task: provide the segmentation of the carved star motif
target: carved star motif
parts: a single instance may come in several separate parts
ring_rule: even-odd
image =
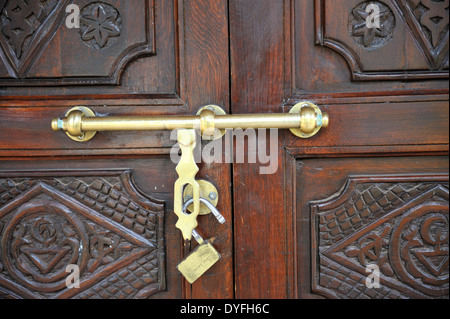
[[[82,32],[81,36],[82,40],[87,41],[95,40],[99,47],[101,48],[105,47],[111,37],[116,37],[120,35],[121,31],[118,22],[118,15],[117,11],[107,10],[102,4],[98,4],[89,14],[81,16],[80,19],[81,24],[83,24],[88,27]]]
[[[368,27],[367,21],[371,13],[364,10],[360,8],[356,8],[351,12],[356,20],[355,24],[353,26],[353,30],[352,35],[358,37],[363,36],[363,42],[365,47],[369,47],[373,45],[375,37],[385,38],[390,35],[392,25],[388,21],[391,15],[390,11],[380,11],[379,22],[380,20],[380,28],[372,27]]]

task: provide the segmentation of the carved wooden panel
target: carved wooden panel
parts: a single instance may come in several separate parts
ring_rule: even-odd
[[[448,78],[449,60],[449,1],[417,0],[365,1],[358,0],[350,1],[344,1],[337,6],[331,1],[315,0],[315,26],[316,44],[329,48],[342,56],[349,66],[354,81],[379,80],[426,79]]]
[[[81,171],[79,172],[44,172],[27,174],[14,172],[0,178],[0,295],[18,298],[102,298],[146,298],[165,289],[164,218],[164,204],[140,195],[133,185],[128,171]],[[66,281],[71,272],[66,272],[68,265],[76,265],[79,270],[79,288],[68,288]]]
[[[369,177],[350,177],[341,191],[329,198],[311,203],[312,241],[315,245],[312,257],[312,291],[332,298],[448,298],[449,292],[449,191],[448,176],[446,182],[429,182],[430,178],[414,177],[409,176],[399,177],[367,176]],[[366,287],[367,269],[371,265],[376,265],[380,270],[380,286],[378,289]]]
[[[6,86],[49,85],[71,85],[104,84],[117,85],[120,81],[120,77],[132,60],[142,56],[155,54],[154,33],[155,24],[154,17],[154,0],[118,1],[75,1],[79,11],[79,18],[70,16],[74,12],[65,8],[74,2],[70,0],[59,1],[55,0],[40,1],[36,0],[1,0],[0,5],[0,85]],[[79,22],[79,27],[73,27],[74,18]]]

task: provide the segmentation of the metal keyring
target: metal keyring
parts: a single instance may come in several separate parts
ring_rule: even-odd
[[[210,209],[213,214],[219,222],[220,224],[224,224],[226,221],[224,217],[220,213],[214,205],[212,204],[207,200],[203,198],[200,198],[200,202]],[[189,199],[188,201],[184,203],[183,208],[182,210],[184,214],[189,215],[187,212],[187,208],[194,203],[194,199]]]

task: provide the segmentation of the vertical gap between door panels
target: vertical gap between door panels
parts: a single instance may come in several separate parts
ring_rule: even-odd
[[[231,231],[232,253],[232,283],[233,287],[232,291],[233,295],[232,296],[234,300],[236,297],[236,293],[235,289],[236,285],[236,267],[235,263],[236,259],[235,252],[236,254],[235,239],[235,228],[234,219],[235,215],[234,202],[234,166],[233,161],[230,165],[230,196],[231,218]],[[230,0],[227,0],[227,10],[228,32],[228,49],[229,71],[228,75],[229,79],[228,83],[229,89],[229,93],[228,97],[229,101],[229,110],[230,114],[233,114],[232,93],[232,66],[231,43],[231,28],[230,17],[231,19],[230,10]],[[231,147],[233,148],[233,144]]]

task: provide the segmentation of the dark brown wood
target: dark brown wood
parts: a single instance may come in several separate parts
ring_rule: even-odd
[[[314,277],[312,292],[330,297],[349,298],[381,297],[398,298],[410,297],[419,298],[448,298],[448,255],[446,248],[448,221],[448,175],[425,176],[415,175],[393,177],[373,176],[349,177],[344,191],[337,197],[310,203],[312,214],[311,240],[317,247],[311,258]],[[382,290],[371,289],[365,285],[369,265],[375,265],[379,271],[380,283],[384,285]],[[342,271],[341,265],[354,272]],[[363,274],[358,280],[356,273]]]
[[[292,273],[290,267],[292,259],[288,252],[289,242],[288,233],[291,224],[284,214],[284,179],[283,162],[284,158],[283,141],[284,132],[280,132],[277,163],[278,169],[274,175],[260,175],[260,165],[246,163],[234,165],[233,177],[234,209],[235,271],[236,298],[292,298]],[[284,18],[284,1],[248,1],[232,0],[230,4],[230,17],[232,76],[232,101],[233,113],[261,113],[280,112],[284,94],[284,70],[282,61],[285,48],[283,40]]]
[[[32,160],[3,161],[1,174],[2,186],[2,261],[11,265],[1,269],[2,291],[17,297],[34,298],[152,298],[182,298],[183,292],[179,275],[172,269],[176,264],[176,259],[181,257],[181,241],[175,229],[166,225],[176,222],[171,210],[170,190],[166,191],[168,180],[175,180],[176,176],[159,176],[157,172],[163,170],[172,171],[172,165],[163,159],[144,160],[135,158],[117,158],[113,161],[75,158],[54,158],[46,161]],[[80,289],[67,290],[61,276],[67,263],[80,265]],[[72,232],[73,243],[84,241],[80,255],[73,252],[74,244],[61,242],[60,232],[75,227],[76,231]],[[51,259],[53,250],[70,253],[72,258]],[[22,224],[26,226],[23,240],[12,246]],[[18,265],[30,270],[32,277],[26,276]],[[34,251],[36,257],[31,259],[23,255]],[[166,244],[174,248],[170,252],[165,249]],[[64,229],[59,226],[63,221],[68,225]],[[38,265],[46,269],[43,276]],[[4,169],[13,166],[15,171]]]
[[[132,4],[123,0],[78,1],[84,19],[80,29],[67,29],[65,7],[70,1],[0,1],[0,298],[448,298],[448,182],[449,168],[448,9],[443,1],[283,0],[140,0]],[[51,118],[62,117],[72,106],[87,105],[99,115],[193,115],[202,105],[217,104],[230,113],[284,113],[300,101],[311,101],[330,114],[330,126],[309,140],[300,140],[287,131],[279,131],[274,145],[265,145],[277,170],[272,174],[261,174],[262,163],[201,163],[198,177],[212,181],[219,190],[219,209],[228,222],[220,226],[213,216],[201,216],[199,229],[204,237],[210,239],[223,258],[193,285],[187,284],[175,267],[197,244],[183,244],[173,211],[173,185],[177,176],[170,154],[175,141],[169,132],[102,132],[84,145],[50,129]],[[61,272],[68,261],[81,266],[82,289],[76,292],[65,289]],[[366,288],[366,266],[377,265],[381,271],[381,289]],[[380,27],[376,30],[367,25],[369,3],[380,8]],[[90,32],[102,26],[95,20],[108,24],[108,33]],[[78,244],[80,254],[73,253]]]
[[[414,260],[409,268],[404,266],[415,253],[398,250],[398,241],[404,241],[405,230],[398,227],[406,219],[410,219],[412,225],[424,225],[426,219],[441,216],[446,220],[442,223],[444,234],[448,217],[448,156],[398,157],[385,156],[376,158],[362,158],[302,159],[298,157],[290,157],[294,185],[292,199],[296,204],[294,212],[298,232],[303,235],[297,237],[298,289],[300,298],[328,297],[333,298],[427,298],[448,297],[448,265],[444,264],[449,255],[445,252],[435,266],[427,260]],[[367,264],[375,264],[381,268],[381,289],[368,289],[365,284],[366,276],[365,272]],[[418,238],[419,242],[428,247],[430,251],[440,252],[439,246],[428,244],[424,238]],[[418,276],[411,267],[420,267],[424,277]],[[325,175],[328,183],[320,183]],[[425,250],[418,244],[416,251]],[[357,249],[366,249],[357,255]]]
[[[184,6],[182,16],[185,22],[185,36],[186,72],[189,78],[186,84],[186,105],[189,109],[189,114],[195,114],[200,107],[210,104],[215,104],[219,105],[229,112],[230,108],[229,96],[230,92],[229,83],[228,24],[227,5],[226,1],[216,0],[212,1],[196,0],[194,1],[179,1]],[[212,216],[203,219],[201,229],[203,235],[207,238],[215,237],[214,246],[222,256],[221,261],[215,265],[210,274],[199,279],[192,287],[188,287],[187,297],[203,299],[208,298],[234,298],[233,275],[232,219],[231,187],[231,165],[219,163],[208,164],[199,164],[200,170],[199,177],[211,181],[217,188],[221,198],[218,208],[228,222],[223,225],[219,225],[216,219]]]
[[[1,188],[1,209],[2,237],[1,242],[3,267],[0,276],[1,288],[5,293],[9,292],[24,298],[147,298],[166,289],[164,221],[165,220],[163,203],[142,196],[131,182],[130,171],[105,171],[75,171],[3,172],[0,180]],[[69,265],[76,265],[79,270],[79,289],[68,289],[66,285],[67,274],[66,270]]]
[[[0,57],[0,127],[9,129],[0,134],[0,178],[5,187],[5,198],[13,194],[23,199],[2,203],[1,236],[5,236],[2,247],[8,254],[1,254],[2,273],[0,296],[16,297],[145,298],[232,298],[234,294],[233,275],[231,184],[231,164],[201,165],[200,177],[215,183],[220,195],[219,209],[228,221],[220,226],[212,215],[199,217],[201,232],[206,238],[214,238],[214,245],[223,258],[210,270],[209,274],[191,286],[184,281],[176,266],[193,247],[184,246],[180,233],[175,227],[177,218],[173,211],[173,186],[176,179],[175,164],[169,155],[176,142],[169,132],[135,133],[100,133],[97,138],[86,144],[74,143],[63,133],[53,133],[50,127],[51,118],[61,117],[74,105],[90,106],[99,115],[166,115],[195,114],[200,107],[212,103],[220,105],[229,112],[229,71],[227,3],[223,1],[145,0],[131,3],[117,0],[97,2],[79,1],[82,19],[80,30],[65,27],[67,1],[48,1],[45,8],[39,3],[12,0],[0,2],[0,35],[2,46]],[[112,238],[117,235],[119,247],[125,247],[115,255],[105,250],[107,240],[101,240],[105,253],[101,265],[99,250],[92,249],[79,256],[87,266],[83,270],[81,291],[65,291],[60,273],[69,253],[59,258],[70,247],[57,241],[48,247],[47,259],[39,259],[30,249],[37,249],[31,235],[25,234],[28,245],[21,251],[18,245],[12,250],[9,240],[21,223],[32,229],[40,228],[45,233],[52,233],[52,225],[64,219],[79,226],[73,239],[83,238],[95,247],[94,236],[87,230],[91,228]],[[154,200],[158,206],[147,208],[147,217],[126,209],[101,195],[100,183],[125,189],[130,184],[141,191],[123,190],[118,200],[133,206],[142,204],[129,199],[137,195]],[[18,210],[33,211],[39,207],[54,207],[60,214],[38,214],[37,221],[30,218],[11,223],[11,218]],[[26,28],[29,23],[19,17],[25,13],[34,23],[28,31],[30,41],[16,38],[12,42],[10,28]],[[158,236],[148,239],[141,232],[140,223],[158,226]],[[36,193],[18,194],[23,180],[33,181]],[[93,22],[109,23],[107,32],[90,34],[89,22],[94,29],[102,27]],[[22,270],[28,267],[37,279],[28,279]],[[59,282],[50,290],[41,282],[54,283],[54,279]],[[132,177],[133,182],[119,177],[122,171]],[[40,227],[39,217],[49,221],[45,227]],[[114,209],[124,214],[107,215]],[[20,60],[11,67],[14,56]],[[17,259],[24,267],[17,269]],[[112,282],[108,291],[105,281]],[[64,214],[74,216],[71,221]],[[111,170],[120,172],[116,177]]]
[[[71,1],[49,1],[46,5],[21,3],[7,1],[2,9],[3,26],[0,42],[4,50],[0,84],[6,86],[54,86],[119,84],[123,73],[129,62],[141,56],[156,54],[154,40],[155,28],[153,0],[142,0],[132,4],[119,1],[114,1],[110,3],[82,1],[76,2],[79,8],[80,28],[74,28],[66,23],[68,17],[65,9]],[[30,25],[31,17],[35,18],[35,23]],[[84,63],[75,63],[81,59]],[[23,30],[18,32],[13,30]]]
[[[448,101],[421,101],[417,103],[409,101],[403,104],[401,96],[393,98],[386,98],[385,102],[371,103],[370,99],[365,103],[352,103],[335,105],[331,102],[323,102],[323,110],[329,113],[331,118],[329,130],[323,130],[317,138],[304,141],[300,141],[293,136],[289,136],[287,144],[291,147],[297,146],[304,147],[355,146],[404,145],[447,145],[449,138],[448,130],[449,114]],[[353,132],[359,131],[358,136]]]
[[[419,89],[446,89],[446,81],[420,81],[428,79],[448,79],[448,24],[438,28],[441,35],[434,38],[441,39],[440,43],[430,47],[431,35],[424,26],[417,22],[423,14],[428,14],[422,2],[400,1],[378,2],[382,13],[385,9],[389,11],[383,19],[393,15],[395,22],[395,26],[391,34],[383,28],[387,33],[381,32],[382,37],[374,36],[372,45],[364,46],[361,39],[363,35],[353,36],[354,30],[366,32],[364,21],[357,22],[353,13],[367,7],[366,1],[349,0],[341,3],[318,0],[314,1],[297,1],[290,1],[286,8],[286,17],[290,22],[287,35],[293,40],[288,50],[292,64],[293,90],[304,93],[325,93],[348,92],[355,93],[405,90],[412,91]],[[409,23],[411,19],[408,13],[412,7],[416,14],[413,23]],[[437,54],[438,63],[433,59],[432,54]],[[440,4],[430,5],[435,10]],[[439,13],[445,15],[449,8]]]
[[[362,185],[378,188],[384,191],[390,175],[403,188],[439,187],[436,199],[440,204],[440,216],[448,221],[448,80],[448,25],[442,25],[433,35],[426,31],[425,15],[436,10],[432,3],[426,6],[420,1],[372,2],[379,5],[384,19],[380,38],[365,36],[364,23],[358,15],[370,2],[348,0],[343,3],[330,1],[230,1],[232,81],[232,107],[234,113],[287,111],[295,104],[305,100],[315,102],[330,115],[330,126],[309,140],[301,140],[287,132],[283,133],[284,142],[279,151],[279,170],[272,176],[261,176],[258,170],[247,164],[234,165],[234,187],[237,297],[298,298],[401,298],[448,297],[448,288],[438,286],[448,278],[448,253],[430,248],[435,256],[441,254],[442,267],[420,262],[413,267],[424,267],[427,280],[413,279],[398,266],[408,257],[392,254],[394,275],[382,278],[383,287],[378,291],[365,289],[361,264],[335,262],[338,254],[340,259],[342,251],[320,245],[317,236],[321,216],[328,216],[321,207],[336,200],[339,194],[348,201],[351,191],[341,189],[356,176],[363,176]],[[402,198],[403,207],[417,211],[417,223],[424,222],[428,215],[421,213],[431,202],[419,202],[429,189]],[[380,216],[393,216],[390,220],[394,225],[410,215],[405,211],[395,215],[396,198],[390,198],[390,208],[377,215],[376,211],[368,211],[370,221],[376,222],[379,227],[386,225]],[[362,227],[347,231],[336,245],[353,246],[353,239],[367,238],[376,230]],[[402,235],[400,231],[386,233],[394,245]],[[333,270],[326,273],[327,261],[325,253],[333,255]],[[439,285],[432,273],[441,275]],[[429,43],[440,49],[430,52]],[[435,287],[426,287],[434,279]]]
[[[445,21],[445,4],[431,4],[429,10],[423,10],[423,4],[411,2],[393,1],[391,8],[381,3],[379,7],[381,17],[378,35],[366,26],[366,20],[369,15],[365,10],[368,4],[363,1],[356,6],[350,1],[338,7],[334,6],[323,0],[317,0],[314,7],[315,13],[316,43],[329,48],[342,55],[350,67],[353,80],[357,81],[380,80],[417,80],[448,78],[448,63],[445,59],[448,52],[448,40],[445,35],[448,30],[448,23],[443,22],[436,24],[430,19],[430,14]],[[342,28],[332,28],[336,23],[342,25],[342,19],[347,12],[351,12],[347,19],[349,36],[341,33]],[[382,66],[375,67],[374,71],[369,71],[373,64],[380,64],[379,57],[391,55],[389,61],[383,61]],[[395,32],[400,32],[404,38],[397,36],[390,48],[383,49],[393,37]],[[413,68],[404,67],[405,60],[409,63],[417,63]],[[410,29],[413,36],[409,39],[406,28]],[[420,58],[420,54],[424,55],[424,62]],[[395,51],[395,56],[388,51]],[[384,72],[379,68],[389,69]],[[432,28],[433,33],[426,32]],[[402,31],[395,30],[403,27]],[[375,56],[371,51],[376,52]]]

